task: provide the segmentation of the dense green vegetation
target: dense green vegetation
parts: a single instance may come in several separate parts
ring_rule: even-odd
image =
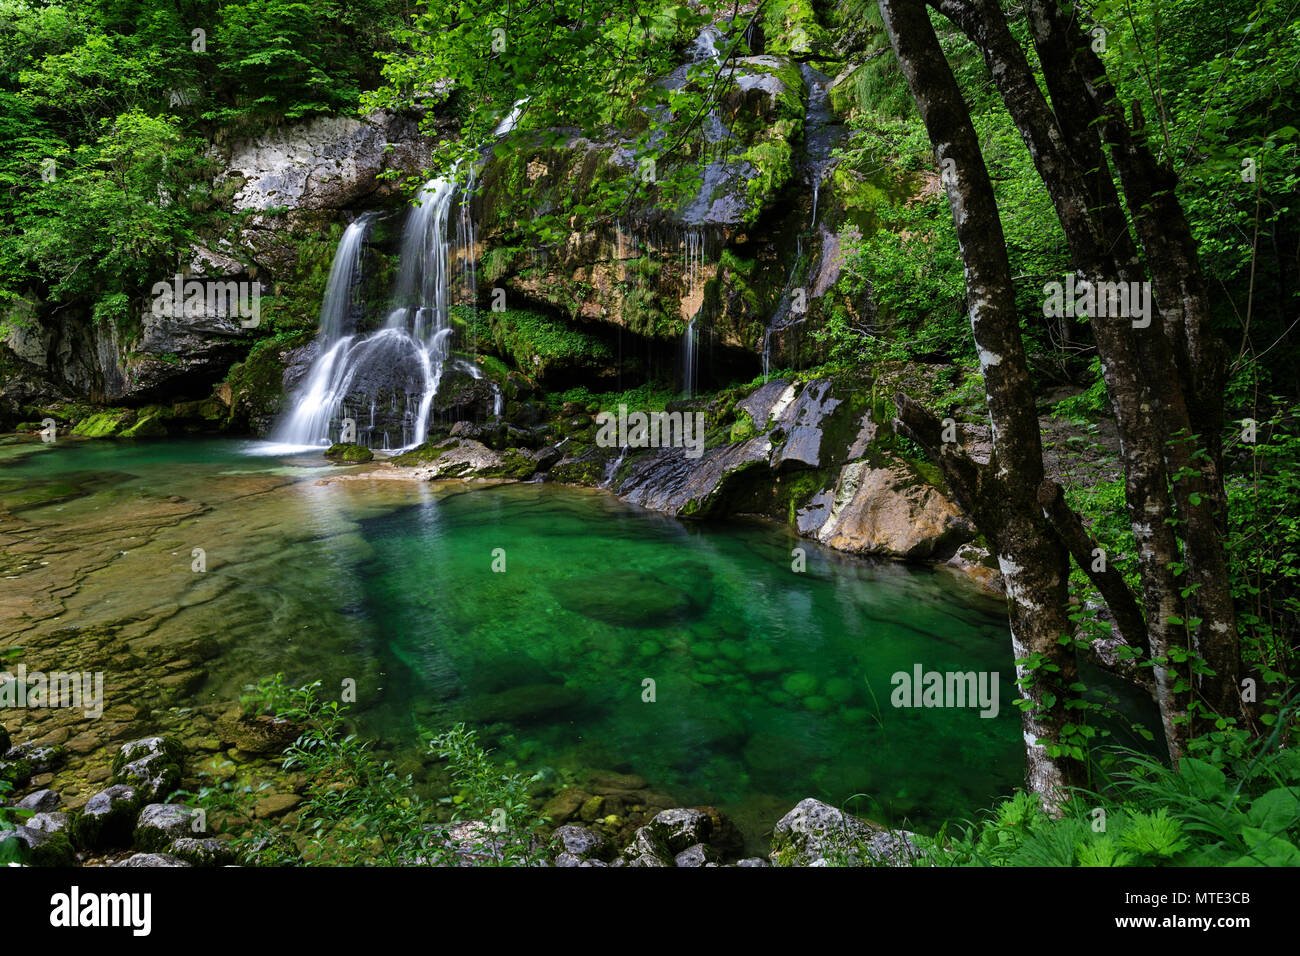
[[[0,0],[0,337],[68,308],[130,332],[153,280],[179,269],[189,247],[232,237],[245,225],[225,209],[236,183],[222,179],[213,146],[305,118],[419,107],[425,130],[455,128],[426,173],[470,168],[492,147],[509,191],[530,195],[533,160],[562,163],[561,146],[574,135],[623,145],[626,156],[568,170],[547,187],[545,211],[523,221],[514,207],[489,210],[498,243],[480,265],[492,283],[535,249],[561,249],[579,224],[594,229],[639,210],[679,210],[715,153],[703,117],[727,89],[727,56],[750,53],[743,27],[765,27],[767,53],[789,54],[836,77],[831,104],[848,131],[825,191],[844,267],[814,310],[800,374],[864,371],[915,396],[907,371],[925,369],[928,405],[967,424],[984,425],[989,405],[968,309],[965,265],[928,136],[874,2],[774,0],[738,16],[717,60],[694,65],[681,85],[662,83],[712,16],[685,2],[566,2],[507,9],[497,0],[461,2],[211,0],[165,8],[142,2]],[[1226,345],[1222,536],[1250,696],[1241,719],[1208,715],[1176,772],[1133,753],[1113,758],[1097,722],[1105,706],[1081,693],[1051,752],[1086,763],[1092,787],[1055,817],[1024,795],[1002,804],[990,818],[927,844],[934,863],[1030,865],[1297,864],[1295,713],[1283,706],[1300,670],[1300,410],[1296,193],[1300,190],[1300,22],[1286,6],[1264,0],[1159,0],[1136,7],[1104,0],[1089,6],[1101,60],[1137,131],[1177,176],[1175,194],[1196,241],[1217,335]],[[1056,474],[1069,504],[1134,593],[1143,585],[1097,338],[1086,316],[1045,316],[1043,286],[1074,271],[1065,231],[1024,140],[991,79],[984,51],[936,13],[931,18],[971,114],[997,200],[1039,414],[1054,424]],[[258,688],[255,707],[305,725],[286,763],[317,780],[298,826],[329,837],[314,862],[424,862],[447,854],[446,807],[418,801],[395,769],[372,759],[335,707],[275,682]],[[451,318],[492,378],[564,383],[539,397],[553,415],[565,407],[662,409],[679,396],[668,372],[614,390],[595,381],[615,360],[608,337],[559,309],[460,307]],[[234,394],[279,394],[282,352],[309,339],[340,225],[298,237],[247,354],[225,377]],[[481,821],[504,806],[510,827],[473,846],[495,864],[536,861],[526,781],[495,770],[469,730],[457,728],[430,739],[430,752],[450,761],[456,817]],[[788,201],[804,130],[796,69],[787,68],[772,124],[748,131],[745,230]],[[682,332],[676,308],[655,291],[665,264],[648,254],[625,263],[622,330],[664,343]],[[1070,576],[1074,635],[1060,643],[1083,654],[1113,631],[1095,583],[1076,563]],[[76,435],[165,435],[166,408],[89,410]],[[754,312],[766,306],[761,273],[788,271],[723,249],[718,262],[736,301]],[[285,862],[285,843],[249,836],[263,862]],[[1007,6],[1013,37],[1032,51],[1027,15]],[[1132,647],[1123,652],[1145,675],[1167,663]],[[517,103],[520,134],[498,141],[495,127]],[[725,422],[732,441],[755,434],[743,413]],[[562,290],[573,314],[590,287],[575,280]],[[882,438],[918,462],[921,449],[903,435]],[[870,403],[880,422],[892,416],[884,385]],[[740,382],[723,382],[712,397],[730,409]],[[222,424],[246,429],[248,414],[232,407]],[[1196,596],[1181,560],[1173,572],[1188,598]],[[1033,657],[1024,667],[1050,679],[1051,661]],[[1205,664],[1189,653],[1173,662],[1193,673]],[[335,451],[347,462],[366,457],[352,445]],[[736,130],[753,117],[728,115]]]

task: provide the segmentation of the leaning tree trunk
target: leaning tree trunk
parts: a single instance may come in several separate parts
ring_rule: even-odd
[[[878,0],[885,27],[928,132],[946,186],[965,269],[970,321],[984,376],[995,449],[988,466],[975,466],[954,442],[944,442],[936,422],[916,405],[900,398],[898,424],[938,461],[955,493],[995,548],[1007,589],[1012,640],[1022,695],[1030,704],[1022,710],[1030,788],[1052,807],[1067,796],[1067,788],[1084,781],[1084,767],[1078,760],[1052,753],[1060,744],[1067,694],[1055,692],[1075,681],[1074,653],[1059,641],[1073,630],[1067,614],[1069,555],[1036,500],[1043,477],[1042,450],[1034,400],[1020,332],[1012,277],[996,202],[971,117],[922,4],[913,0]]]

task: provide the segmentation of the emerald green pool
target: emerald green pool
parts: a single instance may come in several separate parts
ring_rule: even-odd
[[[1023,756],[1006,622],[1001,609],[946,572],[846,558],[766,523],[689,524],[629,506],[604,493],[539,484],[486,486],[357,480],[317,483],[335,471],[314,454],[283,455],[251,442],[196,440],[152,442],[64,441],[45,447],[29,441],[0,444],[0,502],[21,525],[65,547],[100,548],[111,558],[75,574],[57,625],[128,622],[154,627],[160,645],[203,634],[222,647],[193,696],[194,705],[237,698],[240,688],[279,670],[295,682],[322,679],[326,690],[356,680],[358,718],[397,755],[414,745],[418,730],[465,720],[478,727],[501,759],[523,769],[604,768],[641,775],[685,804],[714,804],[732,815],[752,840],[803,796],[844,803],[884,821],[922,827],[971,814],[1021,783]],[[999,676],[999,713],[984,719],[976,708],[895,708],[891,675],[926,670],[992,672]],[[115,511],[139,517],[139,528],[119,549],[102,517]],[[15,637],[0,624],[0,643],[36,639],[45,623]],[[204,548],[208,570],[193,572],[192,547]],[[794,548],[806,551],[806,570],[792,569]],[[150,533],[153,513],[170,515]]]

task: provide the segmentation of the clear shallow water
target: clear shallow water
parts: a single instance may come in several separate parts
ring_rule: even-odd
[[[29,534],[48,537],[51,554],[108,556],[62,572],[75,583],[50,621],[0,620],[0,643],[38,641],[42,627],[130,623],[155,652],[197,635],[214,638],[222,649],[193,695],[193,706],[233,701],[243,686],[281,670],[294,682],[357,680],[361,729],[383,737],[395,756],[415,745],[417,729],[467,720],[509,761],[522,768],[602,768],[637,773],[684,804],[717,804],[755,841],[797,800],[810,795],[836,803],[862,793],[857,809],[883,820],[923,827],[970,814],[1021,783],[1023,760],[1005,618],[1001,610],[946,573],[849,559],[767,524],[692,525],[628,506],[603,493],[544,485],[477,487],[369,480],[316,483],[336,470],[312,453],[280,458],[256,442],[199,441],[0,443],[0,502]],[[896,709],[890,703],[892,673],[923,669],[998,673],[1000,714],[987,720],[974,709]],[[196,575],[189,564],[192,546],[205,547],[209,570]],[[112,516],[134,521],[129,542],[118,543]],[[795,546],[807,550],[807,571],[790,568]],[[645,702],[646,680],[654,681],[655,701]]]
[[[367,611],[379,625],[414,716],[476,718],[504,737],[501,747],[527,765],[541,760],[634,771],[686,801],[732,808],[789,805],[810,794],[838,803],[858,792],[871,796],[880,815],[928,820],[967,811],[1016,785],[1022,774],[1019,721],[1008,697],[1013,693],[1005,620],[945,574],[845,559],[765,525],[693,526],[624,505],[604,496],[528,484],[478,491],[363,521],[376,557],[361,568]],[[890,705],[891,675],[920,663],[927,670],[995,671],[1000,675],[1001,709],[997,718],[981,718],[975,709],[895,709]],[[808,550],[807,571],[792,572],[791,548]],[[505,572],[492,571],[495,549],[504,550]],[[646,679],[654,680],[655,701],[645,702]]]

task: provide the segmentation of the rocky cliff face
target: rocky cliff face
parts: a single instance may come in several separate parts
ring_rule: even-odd
[[[378,113],[362,118],[320,118],[271,131],[255,138],[212,146],[226,168],[214,184],[239,226],[233,233],[185,250],[181,271],[184,277],[243,284],[248,295],[255,289],[263,307],[273,307],[283,290],[319,264],[299,261],[303,239],[323,235],[333,224],[349,222],[360,210],[402,202],[399,183],[381,178],[386,172],[416,177],[428,163],[433,141],[419,133],[417,118]],[[75,410],[55,408],[63,403],[134,406],[207,397],[259,337],[257,322],[205,297],[172,314],[155,315],[153,299],[135,303],[133,319],[126,330],[91,321],[89,314],[74,308],[52,310],[33,293],[3,317],[11,330],[0,346],[0,428],[51,415],[62,421]],[[333,244],[325,244],[326,268]],[[175,276],[158,276],[160,282],[173,282]]]

